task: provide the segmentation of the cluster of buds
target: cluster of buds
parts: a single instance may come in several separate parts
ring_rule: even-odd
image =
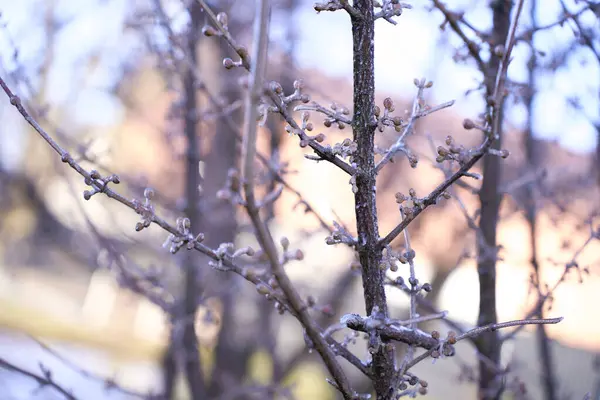
[[[432,338],[433,338],[439,341],[439,345],[437,349],[433,350],[430,356],[435,359],[442,357],[452,357],[455,353],[454,345],[457,343],[457,333],[451,330],[447,333],[447,337],[445,339],[441,339],[441,336],[439,332],[434,330],[431,334]]]
[[[301,115],[301,128],[305,130],[306,131],[312,132],[314,128],[314,126],[310,120],[310,114],[308,111],[304,111]]]
[[[184,245],[189,250],[193,249],[197,243],[201,243],[205,238],[203,233],[199,233],[195,237],[191,231],[191,221],[185,217],[179,217],[176,222],[176,228],[179,234],[170,234],[163,245],[163,247],[168,247],[170,252],[173,254],[177,253]]]
[[[345,158],[352,156],[357,150],[358,146],[352,139],[346,138],[340,143],[336,143],[331,150],[333,154]]]
[[[407,217],[411,217],[415,211],[423,209],[425,206],[425,198],[417,197],[416,192],[414,188],[410,188],[408,196],[398,191],[395,195],[396,203],[399,204],[399,210]],[[451,198],[450,197],[450,193],[444,192],[441,196],[447,199]]]
[[[447,136],[445,140],[446,147],[444,146],[438,146],[436,160],[439,164],[445,161],[457,161],[461,166],[470,160],[474,152],[480,151],[480,149],[467,149],[462,145],[457,144],[452,136]],[[505,159],[511,155],[509,151],[505,149],[499,150],[493,149],[489,149],[488,154],[494,155]],[[463,122],[463,126],[466,130],[475,128],[484,131],[486,129],[476,124],[470,119],[465,119]]]
[[[411,168],[416,168],[418,164],[419,160],[418,155],[413,152],[409,147],[407,147],[403,141],[397,141],[393,146],[387,149],[381,147],[376,145],[374,150],[376,154],[384,156],[383,157],[380,163],[384,160],[388,161],[388,159],[390,163],[395,163],[395,156],[390,154],[395,154],[398,152],[405,154]]]
[[[410,164],[411,168],[416,168],[418,164],[419,160],[418,155],[414,154],[410,149],[406,148],[405,151],[404,151]]]
[[[304,105],[299,105],[295,107],[294,111],[314,111],[322,114],[326,117],[323,121],[324,126],[328,128],[332,127],[333,125],[337,125],[338,129],[343,130],[347,125],[351,125],[352,121],[350,117],[350,111],[347,107],[339,105],[335,103],[330,104],[329,109],[315,102],[310,103],[312,104]]]
[[[420,395],[426,395],[428,392],[428,382],[419,378],[413,374],[407,372],[406,375],[398,386],[398,392],[399,390],[398,398],[407,395],[411,395],[415,397],[417,393]]]
[[[349,233],[347,229],[335,221],[333,221],[334,229],[330,235],[326,237],[325,241],[327,245],[333,245],[342,243],[353,246],[357,243],[356,239]]]
[[[462,145],[457,144],[452,136],[447,136],[445,140],[445,144],[449,147],[439,146],[437,148],[437,155],[436,160],[439,164],[445,161],[457,161],[461,166],[471,159],[471,150],[467,149]]]
[[[330,128],[333,124],[337,124],[337,127],[341,130],[346,127],[346,123],[342,121],[340,117],[344,116],[344,119],[348,118],[350,112],[348,108],[343,106],[339,106],[335,103],[330,104],[331,113],[326,113],[327,118],[325,118],[323,123],[325,127]]]
[[[207,37],[212,37],[227,36],[230,41],[232,39],[228,29],[228,15],[224,12],[217,13],[216,20],[217,28],[207,25],[202,28],[203,35]],[[241,60],[235,61],[230,58],[223,58],[223,66],[227,69],[231,69],[237,67],[242,67],[250,64],[250,57],[247,48],[244,46],[233,43],[233,47]]]
[[[284,236],[280,241],[280,245],[282,246],[283,252],[280,261],[281,264],[285,264],[289,261],[295,260],[300,261],[304,259],[304,254],[301,249],[292,250],[289,248],[290,242],[288,238]]]
[[[223,262],[227,257],[231,260],[244,256],[255,256],[256,252],[252,247],[248,246],[235,250],[234,244],[229,242],[221,243],[218,248],[214,252],[214,260],[209,261],[209,266],[221,270],[225,270]]]
[[[434,82],[429,81],[424,78],[418,79],[414,78],[413,82],[415,86],[416,86],[418,90],[416,98],[416,109],[413,110],[413,114],[415,111],[419,114],[425,111],[430,111],[431,107],[427,105],[424,96],[424,90],[432,88]],[[413,115],[413,119],[417,116]]]
[[[396,132],[401,132],[403,127],[403,121],[401,117],[397,116],[392,116],[392,114],[395,110],[395,106],[393,100],[388,97],[384,99],[383,106],[383,116],[381,113],[381,109],[378,105],[374,107],[374,114],[377,126],[378,132],[383,132],[386,126],[392,126]]]
[[[293,82],[294,93],[293,91],[291,95],[286,96],[282,87],[278,82],[272,81],[269,86],[269,89],[277,95],[279,96],[284,106],[288,107],[287,106],[294,102],[298,101],[305,104],[310,102],[310,96],[303,92],[305,85],[303,80],[298,79]]]
[[[228,32],[228,15],[224,12],[219,12],[216,17],[221,29],[226,32]],[[210,26],[207,25],[202,28],[202,32],[205,36],[209,37],[214,36],[222,36],[222,32]]]
[[[398,272],[398,262],[403,264],[407,264],[410,257],[414,258],[414,251],[410,252],[406,251],[401,253],[402,252],[396,252],[392,250],[391,246],[387,245],[384,250],[382,256],[382,260],[379,266],[381,269],[387,271],[388,269],[393,272]]]
[[[304,87],[304,84],[302,80],[296,80],[294,83],[294,92],[286,97],[284,90],[280,83],[276,81],[270,81],[267,87],[267,93],[270,92],[278,96],[281,101],[281,104],[271,104],[263,103],[259,105],[258,114],[258,121],[260,126],[264,126],[266,122],[269,113],[278,113],[287,108],[292,102],[299,101],[303,103],[308,103],[311,97],[307,94],[301,92]],[[289,128],[287,132],[290,132]],[[304,125],[302,128],[305,129]]]
[[[350,139],[346,137],[341,143],[337,143],[332,147],[328,144],[324,146],[324,152],[344,159],[349,158],[356,152],[358,147],[357,144]],[[309,160],[320,161],[323,159],[319,156],[312,155],[308,154],[303,156]],[[357,189],[355,183],[355,177],[352,177],[350,181],[353,187],[353,191]],[[318,139],[320,135],[318,135],[312,139]],[[323,134],[322,139],[326,138]]]
[[[343,9],[344,7],[341,1],[339,0],[330,0],[325,3],[315,3],[313,7],[316,12],[318,13],[322,11],[327,11],[331,12]]]
[[[429,81],[424,78],[419,79],[415,78],[414,77],[413,83],[417,88],[422,89],[429,89],[433,86],[433,82],[431,81]]]
[[[409,4],[401,2],[398,0],[384,0],[380,3],[379,1],[375,1],[374,8],[381,8],[381,10],[375,13],[375,19],[383,18],[394,26],[398,23],[391,18],[393,17],[402,15],[403,9],[412,9],[412,6]]]
[[[301,140],[299,144],[301,148],[304,148],[308,146],[310,142],[314,140],[315,141],[319,143],[322,143],[326,138],[326,136],[322,133],[320,133],[314,136],[307,136]]]
[[[109,183],[119,184],[120,180],[118,176],[114,174],[103,178],[100,173],[96,170],[92,170],[89,175],[90,176],[85,178],[85,184],[92,187],[92,189],[83,191],[83,196],[85,200],[90,200],[93,195],[103,192],[106,188]]]
[[[261,279],[256,285],[256,289],[259,294],[263,296],[270,301],[274,301],[274,306],[277,311],[280,315],[284,314],[286,310],[286,306],[276,299],[283,297],[283,293],[281,292],[279,284],[275,276],[271,275],[268,279]]]
[[[135,212],[141,216],[142,220],[141,222],[136,223],[135,230],[139,232],[140,231],[146,228],[148,228],[153,221],[155,214],[154,205],[152,204],[152,200],[155,194],[154,190],[150,188],[145,188],[143,193],[144,199],[143,203],[136,199],[132,200],[135,208]]]
[[[300,147],[304,148],[308,146],[313,140],[319,143],[323,143],[326,138],[325,133],[318,133],[317,135],[311,136],[305,134],[300,141]],[[314,125],[309,121],[310,117],[309,111],[303,111],[301,118],[301,126],[302,130],[310,132],[314,130]]]
[[[408,279],[408,283],[403,277],[399,276],[393,280],[390,285],[399,289],[409,295],[419,294],[422,290],[426,293],[430,293],[432,289],[431,283],[425,283],[421,284],[417,278],[411,277]],[[414,257],[414,251],[412,251],[412,254],[406,254],[410,252],[405,252],[403,256],[406,258],[410,256]]]
[[[238,170],[234,168],[230,168],[227,177],[224,188],[219,190],[216,195],[218,199],[223,200],[227,200],[231,202],[236,205],[244,205],[245,203],[242,197],[241,192],[242,186],[241,182],[241,178]]]

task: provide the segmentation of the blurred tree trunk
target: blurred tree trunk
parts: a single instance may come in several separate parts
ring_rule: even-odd
[[[271,355],[273,363],[273,375],[274,379],[282,374],[284,368],[280,363],[276,353],[275,311],[271,304],[265,302],[261,304],[259,313],[260,325],[264,327],[264,335],[261,335],[261,343],[258,344]],[[294,64],[294,52],[297,34],[294,23],[291,23],[286,26],[286,36],[283,45],[285,47],[283,56],[277,74],[270,75],[280,83],[283,89],[284,93],[289,94],[294,91],[293,83],[295,79],[292,72]],[[280,162],[282,157],[281,150],[282,138],[285,131],[285,122],[280,115],[271,115],[267,121],[267,126],[269,133],[269,147],[270,159],[275,162]],[[290,21],[294,18],[295,12],[299,4],[298,0],[283,0],[279,6],[279,11],[287,14]],[[274,221],[275,216],[274,203],[270,203],[266,209],[267,215],[267,221]],[[268,192],[272,192],[275,188],[276,182],[273,176],[269,184]]]
[[[183,298],[176,302],[171,330],[169,347],[163,360],[165,398],[174,399],[175,393],[175,382],[178,366],[182,365],[183,372],[192,400],[201,400],[207,397],[198,345],[194,328],[195,314],[202,291],[201,282],[199,256],[188,251],[184,256],[183,264],[184,274],[184,289]],[[187,140],[185,158],[185,216],[190,220],[192,232],[199,233],[203,227],[203,213],[200,207],[200,197],[199,190],[201,183],[199,168],[201,157],[201,147],[198,116],[200,111],[197,95],[196,75],[198,71],[198,45],[203,23],[203,13],[198,3],[194,2],[189,6],[190,23],[187,38],[187,49],[188,65],[183,75],[184,107],[183,111],[184,125],[184,133]]]
[[[534,40],[534,32],[530,38],[530,58],[528,62],[528,85],[524,99],[527,110],[527,122],[525,134],[526,172],[535,172],[538,165],[538,147],[533,130],[533,122],[534,114],[533,101],[536,91],[536,84],[535,75],[537,67],[537,57]],[[539,353],[539,361],[542,372],[541,381],[544,391],[546,400],[556,400],[556,392],[554,367],[550,345],[545,325],[541,324],[536,326],[536,336]],[[542,288],[537,249],[537,226],[536,181],[525,187],[525,211],[530,233],[531,261],[535,282],[539,292]],[[537,0],[530,0],[530,17],[532,32],[537,28],[536,17]],[[535,317],[544,318],[543,306]]]
[[[189,12],[191,20],[187,44],[191,65],[186,72],[184,79],[185,104],[184,112],[185,134],[187,141],[185,194],[186,200],[185,215],[190,219],[192,232],[199,232],[204,226],[204,213],[200,206],[200,195],[199,190],[201,183],[199,167],[201,160],[201,151],[199,115],[201,111],[197,97],[197,90],[195,74],[198,73],[198,44],[203,22],[203,12],[197,2],[192,2],[189,8]],[[183,322],[183,360],[185,375],[193,400],[205,399],[205,388],[197,341],[194,328],[194,319],[199,300],[202,293],[200,265],[197,255],[187,252],[185,259],[185,289],[183,309],[183,314],[178,322]]]
[[[238,337],[245,329],[236,323],[236,303],[241,296],[237,288],[241,283],[237,275],[217,272],[212,278],[218,283],[222,308],[221,317],[221,325],[214,353],[214,361],[212,377],[208,393],[210,397],[217,397],[229,389],[243,385],[248,361],[251,354],[251,347]],[[205,170],[211,173],[206,174],[203,195],[206,200],[205,204],[210,204],[215,201],[217,191],[224,187],[229,169],[237,166],[239,150],[237,139],[242,119],[241,111],[239,108],[229,116],[222,117],[218,121],[206,159]],[[207,230],[211,233],[207,238],[207,244],[214,248],[225,242],[234,242],[237,229],[235,210],[231,203],[222,201],[210,207],[210,218],[207,218]],[[207,81],[218,83],[211,93],[218,93],[227,105],[242,98],[241,88],[231,73],[215,70],[215,76],[205,76]],[[230,46],[224,41],[213,41],[206,44],[215,48],[211,54],[218,54],[221,59],[232,56]],[[231,24],[230,31],[238,25]]]
[[[501,171],[500,158],[496,156],[487,154],[483,160],[483,182],[479,194],[481,207],[479,227],[483,236],[483,240],[478,241],[478,254],[477,263],[480,292],[480,302],[477,326],[483,326],[497,322],[496,297],[497,227],[502,196],[499,190],[501,179]],[[501,345],[498,331],[483,333],[477,340],[477,347],[480,354],[479,369],[479,399],[500,399],[503,388],[497,372],[500,367]],[[491,2],[490,6],[493,14],[493,26],[490,41],[492,50],[490,60],[484,73],[485,94],[487,100],[493,97],[496,79],[500,66],[501,57],[493,49],[497,46],[501,46],[505,44],[509,29],[512,0],[497,0]],[[497,133],[498,137],[494,142],[492,148],[498,150],[502,147],[502,132],[503,108],[501,104],[496,106],[500,122]]]

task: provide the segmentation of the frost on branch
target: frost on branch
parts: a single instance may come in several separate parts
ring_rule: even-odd
[[[191,225],[189,218],[183,217],[177,218],[176,225],[179,234],[176,235],[171,233],[163,245],[163,247],[168,247],[170,252],[174,254],[180,250],[184,245],[189,250],[193,249],[197,243],[201,243],[204,239],[204,233],[199,233],[198,235],[194,236],[190,229]]]

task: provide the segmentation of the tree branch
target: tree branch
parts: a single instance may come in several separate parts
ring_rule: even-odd
[[[271,270],[294,312],[303,326],[316,349],[322,358],[344,398],[349,400],[353,397],[350,385],[334,354],[326,340],[322,336],[319,328],[308,312],[308,308],[294,288],[280,261],[275,243],[267,226],[261,219],[257,205],[254,190],[254,161],[256,150],[257,119],[258,113],[257,106],[263,86],[263,82],[266,65],[266,58],[268,42],[268,32],[270,8],[269,0],[257,0],[257,6],[254,27],[254,50],[249,87],[245,110],[245,128],[242,153],[243,185],[246,202],[246,208],[256,232],[257,239],[268,258]]]
[[[51,371],[50,371],[40,363],[40,368],[43,374],[44,375],[39,375],[21,368],[9,362],[4,359],[0,358],[0,367],[19,374],[27,377],[34,380],[42,387],[47,386],[51,387],[64,396],[67,400],[77,400],[77,398],[68,390],[64,388],[53,380]]]

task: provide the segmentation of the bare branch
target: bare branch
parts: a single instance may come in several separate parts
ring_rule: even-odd
[[[42,375],[38,374],[28,371],[13,364],[2,358],[0,358],[0,367],[19,374],[27,377],[36,381],[41,387],[48,386],[54,389],[58,392],[63,395],[65,399],[72,400],[77,400],[77,398],[68,390],[64,388],[56,382],[52,377],[51,371],[47,369],[44,365],[40,364],[39,365]]]
[[[328,343],[322,336],[316,323],[309,313],[306,305],[294,288],[288,276],[280,262],[276,246],[267,225],[261,219],[256,202],[254,190],[254,160],[256,151],[257,115],[257,103],[260,97],[265,72],[268,41],[267,37],[269,22],[270,7],[269,0],[257,0],[256,18],[254,24],[254,62],[251,69],[251,76],[245,110],[245,130],[243,144],[242,162],[243,166],[243,184],[246,201],[246,209],[255,229],[258,241],[268,257],[272,272],[307,334],[322,358],[344,398],[349,400],[353,397],[349,382]]]
[[[557,318],[541,319],[529,319],[510,321],[507,322],[490,324],[482,327],[478,327],[456,337],[457,341],[477,336],[485,332],[492,332],[501,329],[516,326],[520,326],[542,324],[557,324],[563,320],[562,316]]]
[[[310,139],[301,127],[297,124],[288,111],[286,106],[281,98],[272,90],[267,90],[267,94],[277,108],[278,111],[289,125],[290,125],[301,140],[307,141],[309,145],[321,159],[328,161],[335,165],[351,176],[354,172],[353,167],[348,164],[321,145],[317,141]],[[211,10],[206,12],[211,21],[217,28],[229,45],[237,52],[241,59],[243,67],[251,73],[251,67],[250,58],[247,51],[243,46],[239,46],[234,39],[219,21],[217,17],[204,0],[197,0],[205,10]]]
[[[476,43],[469,39],[460,26],[459,23],[457,14],[449,10],[441,0],[432,0],[436,8],[440,10],[446,19],[454,32],[458,35],[468,48],[469,53],[476,63],[479,70],[481,71],[485,71],[486,67],[485,63],[481,57],[480,52],[480,47]]]
[[[363,17],[360,11],[350,5],[348,0],[328,0],[327,3],[316,3],[314,6],[315,11],[319,12],[324,11],[335,11],[343,9],[353,18],[359,19]]]

